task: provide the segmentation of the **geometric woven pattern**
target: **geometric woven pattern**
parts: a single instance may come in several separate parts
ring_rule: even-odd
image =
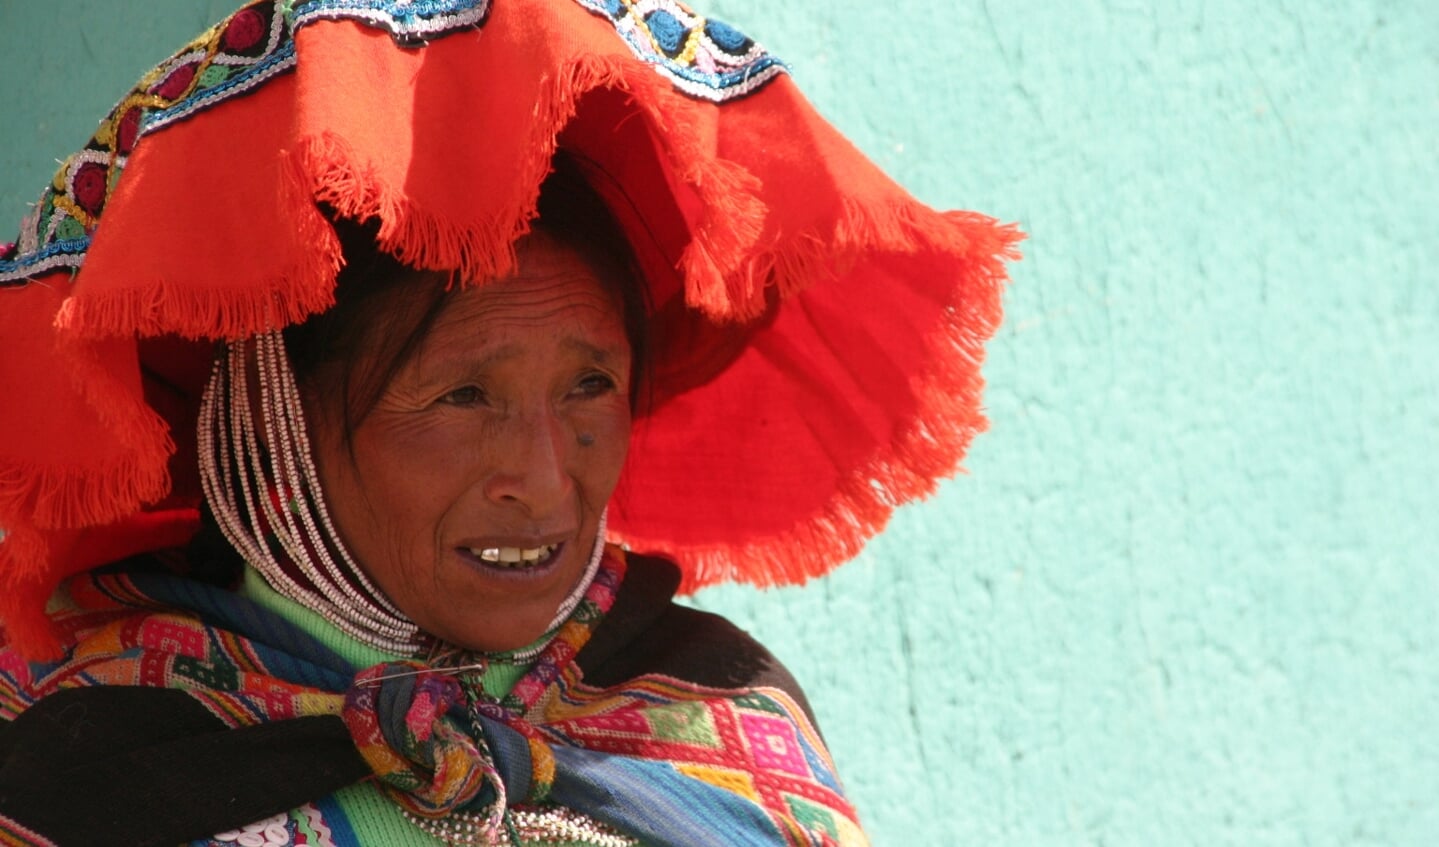
[[[526,717],[547,741],[603,753],[669,762],[677,772],[747,799],[764,809],[782,832],[799,844],[861,844],[865,842],[840,786],[827,749],[797,703],[779,689],[750,689],[744,692],[708,688],[670,677],[649,674],[603,690],[586,686],[571,674],[562,674],[541,710]]]
[[[862,845],[866,843],[840,787],[828,752],[802,709],[790,695],[776,688],[716,689],[667,675],[645,674],[605,688],[585,684],[575,658],[616,598],[627,567],[623,556],[611,547],[580,607],[505,698],[499,701],[471,699],[470,709],[528,738],[538,785],[542,757],[551,774],[563,759],[572,793],[576,779],[604,790],[616,780],[642,813],[631,821],[658,827],[649,833],[666,844],[689,843],[687,834],[730,823],[751,834],[745,844]],[[227,726],[237,728],[307,716],[345,714],[355,746],[394,758],[384,769],[369,761],[384,785],[399,785],[414,760],[387,739],[363,735],[350,723],[352,699],[377,692],[363,681],[375,668],[356,672],[337,665],[331,653],[317,653],[312,636],[278,625],[273,615],[224,591],[176,579],[87,574],[69,580],[52,613],[71,646],[64,661],[26,664],[0,649],[0,720],[12,720],[40,698],[63,688],[99,685],[183,689]],[[417,695],[386,714],[417,722],[416,737],[428,738],[455,715],[449,706],[426,709]],[[302,828],[303,816],[268,822],[279,844],[325,843],[322,831]],[[436,740],[435,758],[474,746],[468,737],[449,747]],[[406,788],[390,796],[396,801],[419,794]],[[378,703],[361,709],[383,721]],[[588,793],[566,794],[582,805]],[[644,814],[651,804],[665,804],[662,811]],[[557,799],[561,778],[553,775]]]

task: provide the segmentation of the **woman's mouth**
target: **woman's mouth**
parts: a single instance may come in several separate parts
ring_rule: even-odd
[[[485,564],[501,568],[518,569],[526,569],[544,566],[550,562],[562,545],[557,543],[530,548],[506,547],[466,548],[471,555]]]

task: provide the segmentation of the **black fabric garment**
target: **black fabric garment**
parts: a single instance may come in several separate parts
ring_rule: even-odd
[[[575,658],[587,685],[604,688],[647,674],[663,674],[710,687],[733,688],[765,686],[780,689],[797,701],[811,722],[815,723],[813,712],[793,676],[767,649],[723,617],[676,604],[672,599],[682,577],[677,566],[666,559],[629,554],[627,579],[607,617]]]
[[[0,813],[64,847],[174,845],[278,814],[359,781],[370,773],[339,717],[309,717],[230,729],[195,699],[180,690],[131,687],[97,687],[65,690],[45,698],[0,730]]]
[[[232,729],[181,690],[132,687],[71,688],[43,699],[10,724],[0,724],[0,815],[39,833],[62,847],[174,845],[242,826],[322,798],[371,774],[339,716],[307,717]],[[763,686],[779,688],[810,710],[793,678],[766,649],[722,617],[676,605],[672,598],[681,576],[669,560],[633,555],[613,606],[576,657],[586,685],[604,688],[647,674],[661,674],[708,686],[728,688]]]

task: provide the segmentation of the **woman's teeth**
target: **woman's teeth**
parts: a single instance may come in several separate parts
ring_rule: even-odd
[[[470,553],[486,563],[505,567],[527,567],[535,565],[542,561],[547,561],[559,545],[553,544],[534,548],[499,547],[495,548],[470,548]]]

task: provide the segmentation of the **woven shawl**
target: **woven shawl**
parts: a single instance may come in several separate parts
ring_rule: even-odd
[[[61,662],[26,663],[0,652],[0,718],[16,721],[0,730],[0,843],[27,830],[61,844],[76,843],[173,844],[239,826],[302,805],[373,774],[402,806],[432,813],[478,807],[495,795],[473,779],[475,734],[454,676],[395,674],[415,669],[398,663],[357,670],[276,614],[213,585],[156,573],[83,575],[67,582],[67,605],[55,615],[68,646]],[[481,705],[483,735],[514,804],[554,803],[574,809],[652,845],[853,845],[865,843],[826,751],[791,680],[765,651],[723,621],[669,604],[679,573],[666,561],[626,557],[612,547],[581,607],[506,697]],[[74,815],[77,795],[103,804]]]

